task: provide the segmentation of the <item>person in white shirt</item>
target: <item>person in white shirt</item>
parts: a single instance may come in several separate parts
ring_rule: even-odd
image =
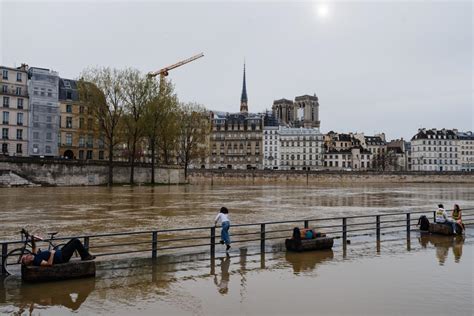
[[[438,205],[438,209],[436,212],[436,223],[451,225],[452,225],[453,230],[453,234],[456,234],[456,222],[449,219],[446,211],[445,210],[443,205],[441,204]]]
[[[226,207],[222,207],[219,212],[215,219],[215,225],[217,226],[218,222],[220,222],[222,226],[221,233],[221,239],[220,243],[222,244],[226,243],[226,251],[227,251],[231,248],[230,244],[231,244],[230,236],[229,234],[230,222],[228,214],[228,210]]]

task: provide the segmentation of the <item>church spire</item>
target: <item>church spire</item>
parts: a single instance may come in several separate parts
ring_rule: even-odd
[[[247,102],[248,102],[247,96],[246,85],[246,76],[245,63],[244,61],[243,78],[243,84],[242,88],[241,101],[240,112],[248,112],[248,106]]]

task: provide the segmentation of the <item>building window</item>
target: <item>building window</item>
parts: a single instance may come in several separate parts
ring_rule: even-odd
[[[21,73],[17,73],[17,80],[16,78],[17,82],[21,82],[22,80],[22,74]]]
[[[72,144],[72,134],[70,133],[66,133],[66,145],[71,146]]]
[[[8,144],[4,143],[2,145],[2,153],[4,154],[8,154]]]
[[[8,70],[4,70],[2,71],[3,75],[3,79],[5,80],[8,80]]]
[[[68,91],[66,93],[66,98],[70,100],[72,99],[72,92]]]
[[[51,141],[52,139],[52,134],[53,133],[49,132],[47,133],[46,134],[46,140]]]
[[[88,148],[92,148],[93,146],[93,139],[92,135],[87,135],[87,140],[86,145]]]
[[[84,112],[84,106],[81,105],[79,108],[79,113],[83,114]]]
[[[39,140],[39,132],[33,132],[33,139],[35,140]]]
[[[79,138],[79,147],[84,147],[84,142],[85,144],[84,138],[85,137],[81,135]]]
[[[3,97],[3,107],[9,107],[9,97]]]
[[[99,151],[99,160],[103,160],[104,158],[104,151]],[[214,160],[215,162],[215,157]]]
[[[21,95],[21,87],[16,87],[16,95]]]
[[[2,88],[2,93],[8,93],[8,89],[7,85],[3,85]]]
[[[89,160],[93,159],[93,154],[92,150],[87,150],[87,155],[86,159],[91,159]]]
[[[17,101],[17,108],[19,109],[23,109],[23,104],[24,100],[22,98],[18,98]]]
[[[50,154],[51,152],[51,146],[47,145],[45,147],[45,153]]]
[[[21,125],[19,126],[23,125],[23,113],[17,113],[17,125]]]
[[[68,113],[72,113],[72,105],[71,104],[67,104],[66,107],[66,112]]]
[[[79,128],[82,129],[84,128],[84,118],[81,117],[79,120]]]
[[[17,134],[16,136],[17,140],[21,140],[23,139],[22,134],[23,134],[23,130],[21,129],[17,129],[16,134]]]
[[[72,117],[66,117],[66,128],[72,128]]]
[[[3,124],[8,125],[9,123],[9,112],[5,111],[3,113]]]
[[[39,151],[39,145],[37,144],[33,144],[33,153],[38,153]]]
[[[16,153],[22,153],[22,144],[17,144],[16,147]]]
[[[79,159],[82,160],[84,159],[84,151],[83,150],[79,150]]]
[[[2,139],[8,139],[9,129],[7,128],[2,128]]]

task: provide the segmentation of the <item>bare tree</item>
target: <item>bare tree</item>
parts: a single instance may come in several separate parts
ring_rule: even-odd
[[[178,157],[180,164],[184,166],[185,176],[187,180],[187,173],[189,165],[194,161],[198,159],[206,156],[208,149],[208,136],[210,132],[210,122],[208,113],[204,107],[200,105],[192,103],[182,104],[179,111],[179,125],[180,129],[178,153]]]
[[[88,69],[83,72],[82,77],[79,81],[79,91],[81,100],[87,103],[92,114],[95,118],[99,126],[101,133],[104,137],[104,141],[108,152],[108,186],[113,185],[113,163],[114,149],[120,140],[117,136],[117,128],[123,114],[124,104],[124,100],[122,90],[123,73],[119,70],[107,68],[95,68],[93,69]]]
[[[151,169],[151,184],[155,184],[155,164],[157,153],[157,147],[160,149],[163,145],[168,143],[169,135],[174,129],[172,126],[177,107],[178,101],[176,94],[174,92],[174,87],[171,82],[162,79],[158,88],[155,84],[152,88],[150,101],[148,103],[145,110],[145,134],[148,139],[148,143],[150,147]]]
[[[123,116],[124,124],[126,128],[125,132],[127,136],[129,153],[130,171],[130,184],[134,184],[134,169],[137,158],[137,144],[145,135],[145,119],[146,107],[154,98],[153,92],[157,91],[158,89],[156,82],[145,75],[142,75],[138,70],[132,69],[125,69],[123,76],[123,81],[122,85],[125,109],[125,115]]]

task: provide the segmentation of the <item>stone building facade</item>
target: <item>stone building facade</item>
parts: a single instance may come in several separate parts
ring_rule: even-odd
[[[362,171],[367,170],[371,168],[372,154],[369,150],[365,149],[361,146],[356,147],[339,149],[332,148],[324,152],[324,169],[333,170],[356,171]]]
[[[68,159],[91,160],[102,160],[107,159],[103,137],[99,136],[92,111],[87,104],[80,102],[77,83],[75,80],[60,78],[59,83],[60,130],[58,139],[59,151],[59,155]]]
[[[460,157],[459,161],[460,165],[460,171],[467,171],[471,172],[474,171],[474,135],[472,131],[466,132],[459,132],[458,135],[459,142],[458,147],[459,147],[458,152],[460,153]]]
[[[28,83],[29,105],[30,110],[29,123],[29,156],[52,157],[58,157],[59,114],[58,91],[59,77],[57,72],[43,68],[31,67],[28,71],[29,80]]]
[[[293,127],[316,128],[320,128],[319,111],[319,100],[315,93],[313,96],[309,95],[304,95],[295,97],[295,102],[285,99],[275,100],[272,106],[273,115],[278,118],[280,124]]]
[[[460,165],[461,159],[460,152],[458,149],[459,138],[457,129],[440,129],[427,129],[423,128],[418,130],[418,133],[411,138],[411,171],[460,171],[461,169]]]
[[[28,156],[28,137],[29,115],[29,105],[28,88],[27,84],[28,80],[27,65],[23,64],[21,67],[15,68],[0,66],[1,71],[0,84],[0,98],[2,102],[2,120],[0,121],[2,134],[0,155],[11,156]]]
[[[262,140],[263,120],[261,115],[237,113],[233,114],[220,114],[214,113],[211,122],[210,155],[209,164],[209,168],[214,169],[260,169],[262,165]]]
[[[280,126],[278,131],[279,137],[279,144],[280,164],[279,169],[284,170],[319,170],[322,166],[323,150],[324,136],[315,128],[293,128]]]

